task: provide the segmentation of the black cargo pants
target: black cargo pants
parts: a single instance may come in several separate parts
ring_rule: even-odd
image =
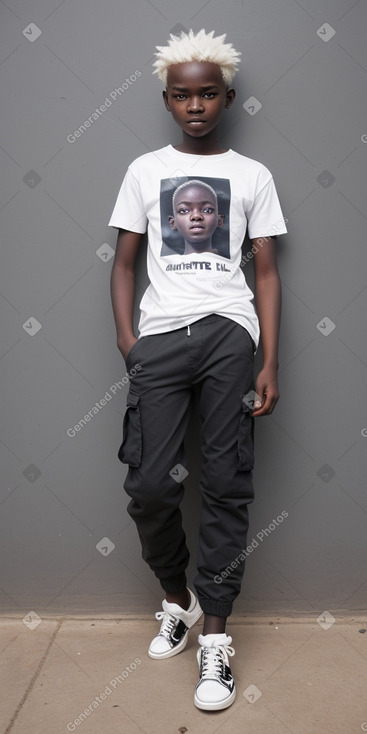
[[[189,556],[180,508],[184,490],[182,480],[187,473],[183,443],[189,416],[193,388],[198,396],[201,426],[201,462],[200,489],[202,500],[197,566],[194,586],[204,613],[226,617],[231,614],[233,601],[239,595],[244,569],[244,555],[248,526],[248,506],[253,500],[252,470],[254,463],[254,421],[247,395],[254,389],[253,368],[255,345],[247,330],[229,318],[214,314],[171,332],[142,337],[135,343],[127,356],[126,365],[130,381],[123,427],[123,439],[118,454],[120,461],[130,464],[124,486],[131,499],[127,509],[136,524],[142,547],[142,556],[154,572],[164,590],[173,593],[185,587]]]

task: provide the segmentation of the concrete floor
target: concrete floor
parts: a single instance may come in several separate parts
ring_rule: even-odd
[[[236,653],[230,662],[236,681],[237,699],[229,709],[214,713],[200,711],[193,705],[193,690],[197,680],[197,636],[202,628],[201,620],[192,628],[186,650],[166,661],[153,661],[146,654],[147,647],[159,624],[153,619],[137,618],[109,619],[44,619],[37,625],[32,619],[0,619],[1,734],[57,734],[75,730],[87,734],[250,734],[356,734],[367,730],[367,644],[367,617],[339,617],[329,626],[327,618],[319,625],[316,619],[273,617],[255,619],[232,616],[228,628]]]

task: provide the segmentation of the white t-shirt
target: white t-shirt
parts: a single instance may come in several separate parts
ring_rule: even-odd
[[[108,225],[139,233],[148,232],[147,269],[150,283],[141,300],[139,328],[140,336],[166,332],[188,325],[201,318],[214,313],[230,318],[248,330],[257,348],[259,340],[259,324],[253,301],[253,294],[240,267],[243,241],[247,230],[250,239],[282,234],[287,231],[272,175],[264,165],[232,150],[216,155],[198,155],[182,153],[169,146],[140,156],[131,163],[123,181]]]

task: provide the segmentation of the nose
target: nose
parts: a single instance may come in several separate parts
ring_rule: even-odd
[[[191,96],[193,97],[189,98],[187,110],[190,112],[195,112],[204,110],[203,109],[203,105],[201,100],[199,96]]]
[[[199,208],[194,208],[191,213],[191,220],[199,220],[203,219],[203,217],[202,213]]]

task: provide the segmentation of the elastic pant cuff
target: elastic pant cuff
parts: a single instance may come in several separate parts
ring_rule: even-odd
[[[221,617],[229,617],[232,612],[233,602],[224,600],[217,600],[198,596],[199,601],[202,611],[206,614],[213,615]]]
[[[174,577],[159,579],[161,585],[164,590],[169,593],[175,593],[180,592],[187,587],[187,578],[185,572],[184,572]]]

